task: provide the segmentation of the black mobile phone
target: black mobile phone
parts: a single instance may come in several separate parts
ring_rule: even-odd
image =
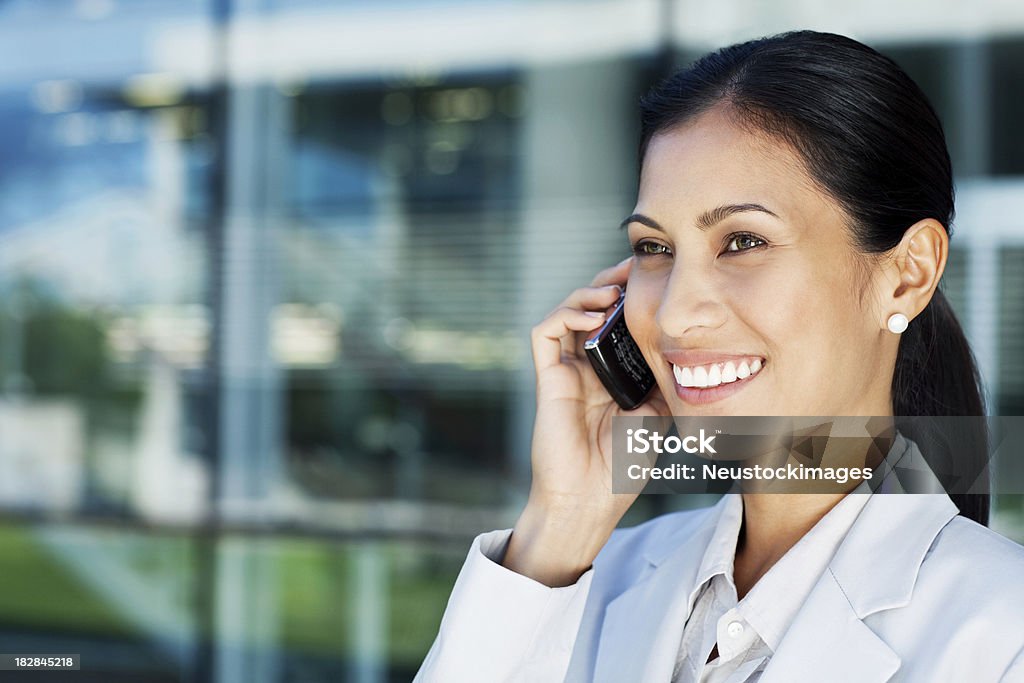
[[[598,376],[616,403],[625,410],[632,410],[642,404],[656,383],[654,376],[626,326],[624,312],[625,292],[613,308],[604,324],[589,338],[584,342],[584,350]]]

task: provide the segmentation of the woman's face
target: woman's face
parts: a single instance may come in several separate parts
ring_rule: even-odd
[[[647,149],[636,207],[628,225],[629,241],[636,254],[627,285],[626,319],[629,328],[652,368],[670,409],[676,415],[889,415],[892,409],[890,391],[898,337],[884,330],[885,311],[877,310],[882,280],[855,249],[840,207],[811,181],[798,156],[786,145],[736,126],[725,112],[715,108],[686,125],[654,137]]]

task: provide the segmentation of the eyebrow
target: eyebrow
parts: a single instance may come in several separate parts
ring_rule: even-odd
[[[762,212],[779,219],[778,215],[760,204],[752,203],[743,203],[720,206],[704,212],[697,217],[696,226],[702,231],[706,231],[718,223],[735,214],[749,212]],[[620,223],[620,229],[624,229],[629,223],[636,222],[660,231],[667,232],[662,226],[653,219],[643,214],[633,213]]]

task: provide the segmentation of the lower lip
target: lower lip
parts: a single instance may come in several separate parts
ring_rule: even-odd
[[[712,387],[701,388],[693,387],[683,387],[674,381],[674,373],[672,373],[674,385],[678,396],[685,402],[691,405],[704,405],[716,402],[732,395],[746,387],[764,372],[764,365],[757,373],[744,379]],[[673,368],[670,363],[670,374]]]

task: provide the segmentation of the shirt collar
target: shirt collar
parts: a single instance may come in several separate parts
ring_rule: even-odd
[[[738,493],[726,493],[715,507],[719,513],[716,520],[714,530],[705,551],[696,576],[695,591],[717,574],[724,574],[732,583],[734,561],[739,532],[743,521],[743,506],[742,495]]]

